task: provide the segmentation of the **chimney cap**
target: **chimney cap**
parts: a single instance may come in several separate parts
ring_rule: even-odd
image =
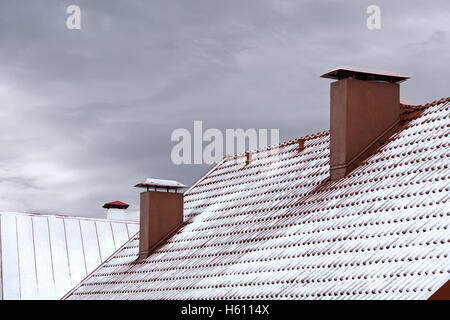
[[[129,206],[130,205],[120,201],[112,201],[114,202],[105,203],[103,206],[103,208],[110,209],[110,208],[123,209],[127,209]]]
[[[354,78],[360,80],[385,81],[394,83],[402,82],[410,78],[410,77],[397,74],[393,72],[354,67],[344,66],[340,66],[326,73],[321,76],[323,78],[334,79],[339,80],[347,78]]]
[[[153,188],[158,188],[177,189],[184,188],[187,186],[177,181],[171,180],[167,180],[151,178],[148,178],[143,181],[135,185],[135,187],[142,188],[148,188],[146,189]]]

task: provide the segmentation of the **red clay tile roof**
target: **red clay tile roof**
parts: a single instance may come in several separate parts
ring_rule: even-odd
[[[138,236],[131,240],[69,295],[69,299],[272,299],[427,299],[450,278],[450,216],[449,203],[450,171],[450,97],[424,106],[402,108],[402,128],[385,144],[345,178],[334,182],[329,182],[329,133],[325,132],[305,138],[305,149],[299,153],[296,140],[254,152],[251,164],[246,166],[244,155],[226,158],[185,194],[185,226],[166,243],[145,260],[137,263]]]

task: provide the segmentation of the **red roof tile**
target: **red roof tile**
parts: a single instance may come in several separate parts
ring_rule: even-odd
[[[329,182],[329,133],[325,132],[305,138],[304,150],[299,151],[296,140],[253,152],[251,164],[245,165],[245,155],[226,158],[185,193],[185,226],[145,260],[136,262],[139,239],[135,237],[70,293],[68,299],[274,299],[427,299],[450,278],[449,188],[450,184],[450,97],[425,106],[402,108],[402,128],[348,176],[338,181]]]

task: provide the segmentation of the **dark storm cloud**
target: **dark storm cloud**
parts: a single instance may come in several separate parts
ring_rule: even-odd
[[[1,1],[0,13],[0,210],[59,212],[87,216],[102,216],[102,203],[114,200],[130,202],[136,211],[138,191],[130,187],[147,176],[180,180],[190,185],[209,167],[192,165],[176,166],[170,162],[171,132],[180,127],[192,130],[194,120],[203,120],[205,128],[279,128],[282,141],[328,129],[329,82],[318,77],[336,65],[352,65],[397,71],[412,76],[411,80],[402,85],[402,98],[422,103],[448,95],[448,63],[450,3],[446,1],[346,1],[292,1],[284,0],[210,1],[204,0],[182,1]],[[382,30],[372,32],[366,28],[366,7],[371,4],[380,5],[382,14]],[[82,30],[66,30],[66,7],[71,4],[81,5]]]

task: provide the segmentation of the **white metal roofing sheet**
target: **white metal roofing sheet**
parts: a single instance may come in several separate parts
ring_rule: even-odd
[[[98,266],[131,237],[137,233],[139,228],[138,223],[74,217],[4,212],[0,212],[0,248],[1,294],[0,298],[7,299],[59,299]]]

